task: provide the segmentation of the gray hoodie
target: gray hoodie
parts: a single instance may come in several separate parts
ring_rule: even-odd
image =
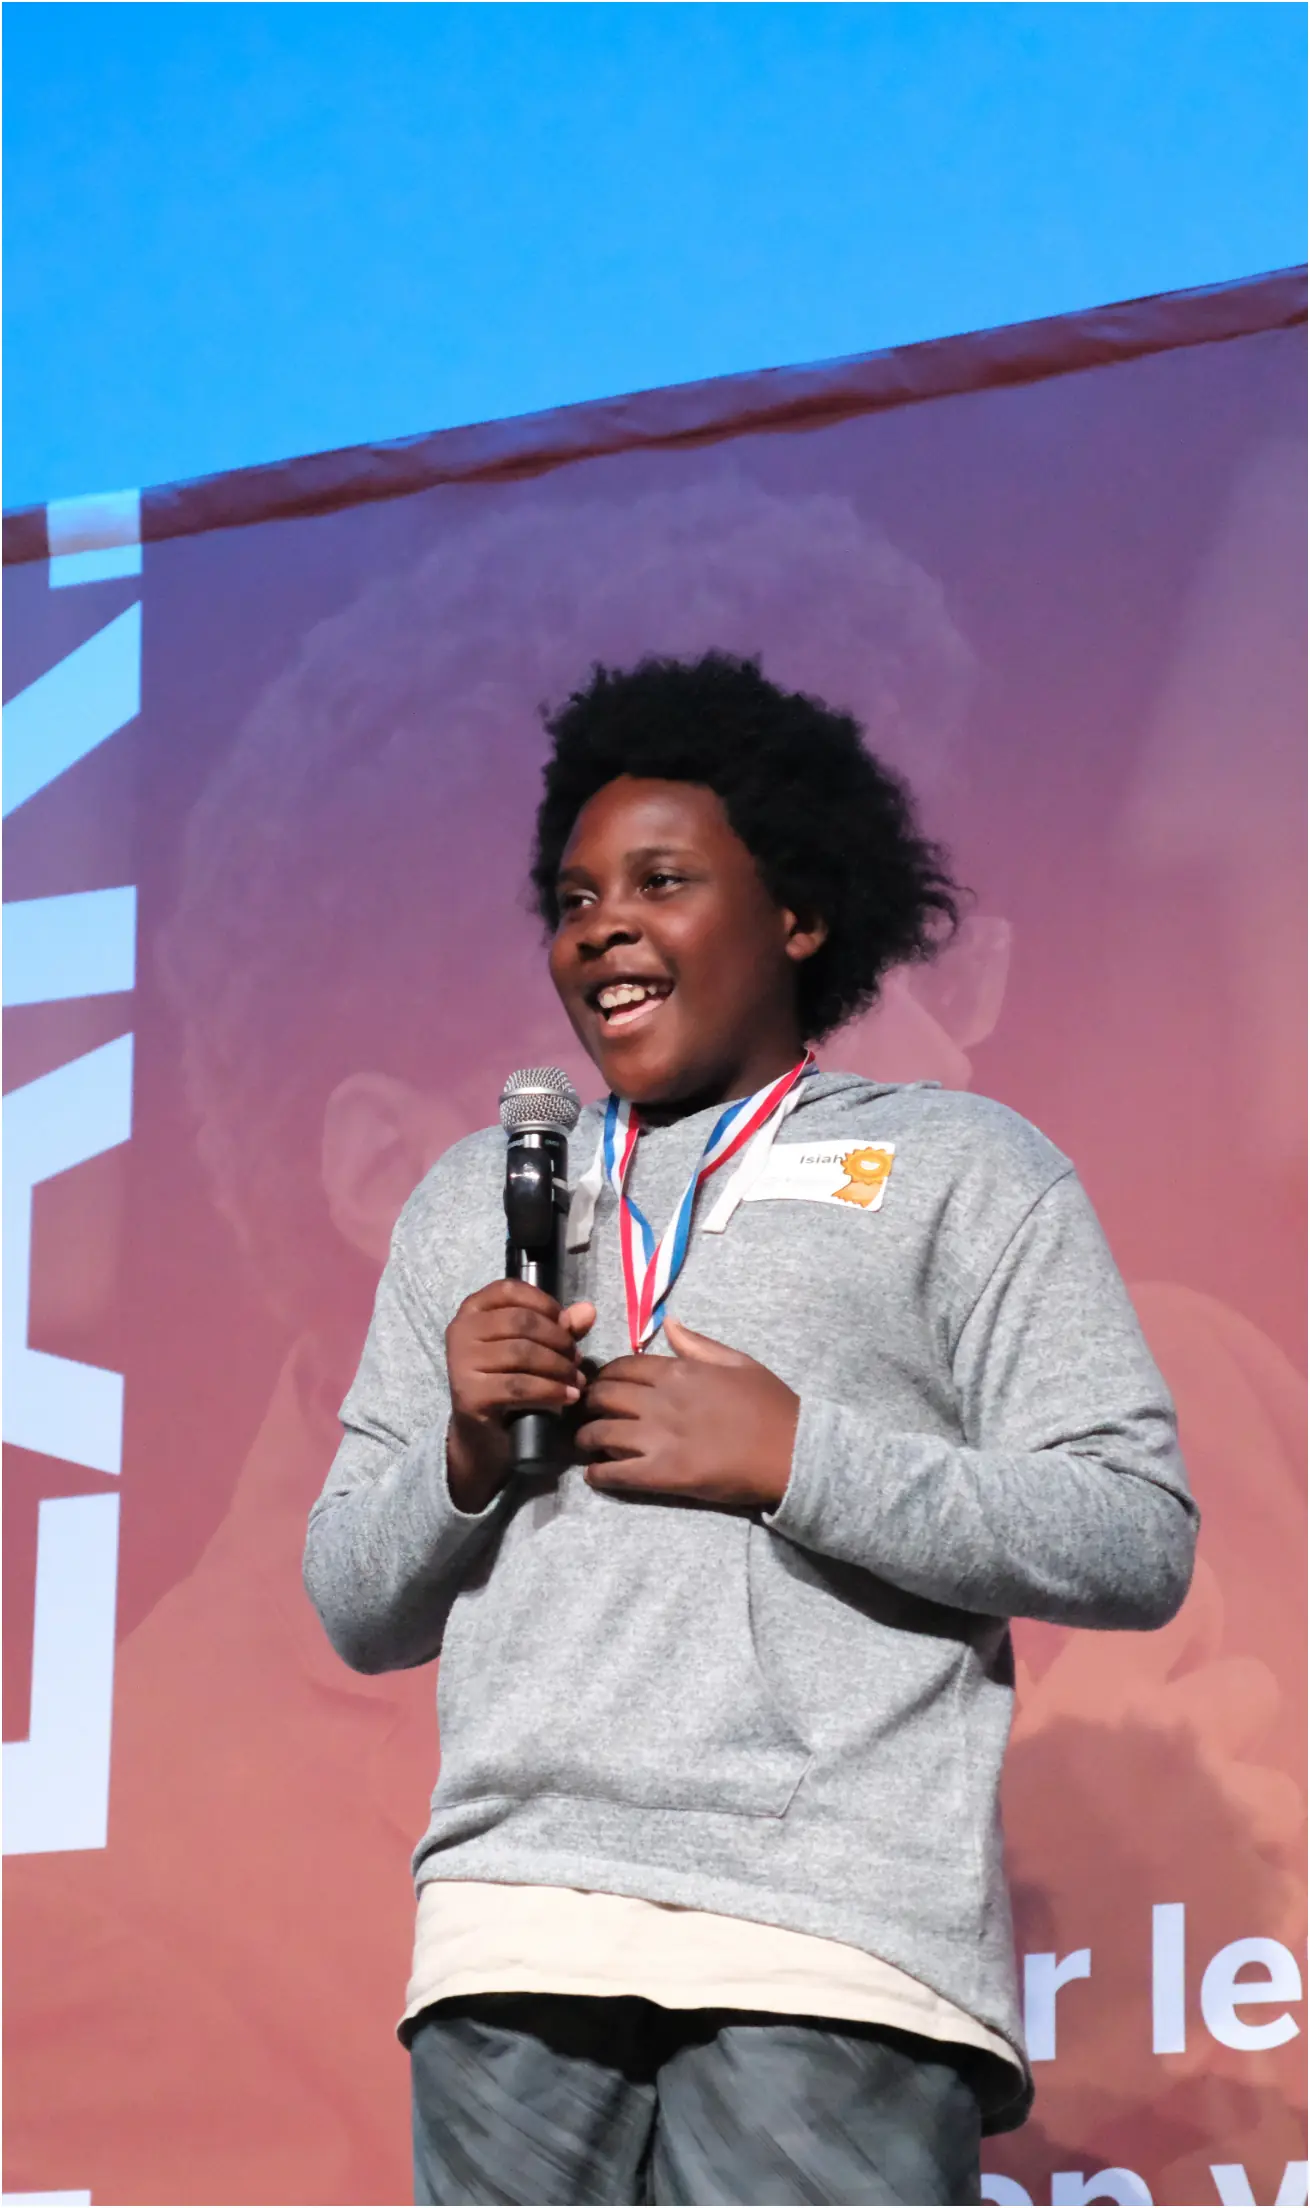
[[[504,1135],[491,1128],[457,1143],[429,1173],[399,1219],[358,1374],[341,1411],[345,1438],[309,1524],[305,1580],[335,1648],[368,1673],[441,1659],[438,1687],[442,1763],[415,1877],[570,1885],[707,1910],[851,1943],[910,1973],[1023,2049],[996,1797],[1014,1690],[1008,1619],[1017,1615],[1087,1627],[1145,1629],[1166,1623],[1187,1593],[1196,1531],[1171,1405],[1089,1203],[1067,1159],[1009,1109],[971,1094],[816,1075],[779,1134],[766,1174],[720,1232],[704,1231],[720,1192],[710,1180],[669,1306],[688,1326],[747,1352],[785,1379],[802,1403],[790,1479],[775,1512],[748,1514],[598,1493],[578,1469],[513,1486],[476,1517],[457,1511],[446,1488],[444,1328],[465,1296],[503,1273]],[[629,1352],[613,1196],[603,1188],[587,1246],[568,1257],[567,1295],[598,1306],[586,1351],[601,1362]],[[708,1111],[642,1134],[629,1189],[658,1232],[671,1214],[717,1114]],[[572,1139],[574,1180],[593,1159],[601,1115],[590,1106]],[[1018,2083],[989,2128],[1020,2122],[1028,2101]]]

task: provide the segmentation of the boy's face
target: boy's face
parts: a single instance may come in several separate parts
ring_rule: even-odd
[[[823,923],[806,928],[770,898],[750,853],[734,832],[716,793],[699,784],[622,776],[601,789],[580,813],[560,864],[560,919],[549,956],[552,978],[578,1038],[614,1092],[645,1106],[707,1104],[749,1094],[796,1062],[803,1045],[796,1006],[796,966],[823,941]]]

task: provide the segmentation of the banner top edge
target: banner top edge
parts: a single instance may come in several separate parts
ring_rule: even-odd
[[[304,518],[450,483],[525,476],[605,453],[798,427],[920,401],[1031,381],[1171,350],[1294,326],[1306,318],[1306,268],[1295,267],[1234,281],[1114,302],[1100,307],[813,363],[753,370],[404,437],[261,463],[154,487],[141,493],[140,538],[146,542],[280,519]],[[5,513],[3,558],[7,566],[49,557],[48,507],[43,503]]]

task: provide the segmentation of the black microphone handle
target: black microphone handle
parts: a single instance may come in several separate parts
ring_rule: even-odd
[[[507,1420],[510,1446],[511,1474],[516,1475],[533,1474],[553,1469],[557,1461],[555,1422],[552,1414],[529,1409],[512,1413]]]
[[[538,1472],[553,1467],[557,1459],[557,1414],[529,1409],[507,1412],[505,1421],[509,1436],[511,1473],[518,1474]],[[507,1246],[507,1277],[522,1279],[558,1298],[558,1263],[551,1252],[551,1261],[539,1263],[509,1242]],[[511,1260],[518,1260],[517,1269],[510,1270]]]
[[[505,1206],[507,1216],[506,1277],[522,1280],[558,1300],[561,1292],[561,1227],[567,1169],[567,1142],[563,1134],[553,1132],[513,1137],[508,1153]],[[512,1474],[533,1473],[555,1468],[558,1462],[558,1423],[556,1414],[528,1409],[506,1414]]]

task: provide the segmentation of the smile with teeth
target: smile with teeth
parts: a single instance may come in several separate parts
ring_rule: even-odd
[[[597,991],[593,1001],[608,1026],[627,1026],[648,1015],[668,996],[672,985],[667,982],[624,980],[605,985]]]

